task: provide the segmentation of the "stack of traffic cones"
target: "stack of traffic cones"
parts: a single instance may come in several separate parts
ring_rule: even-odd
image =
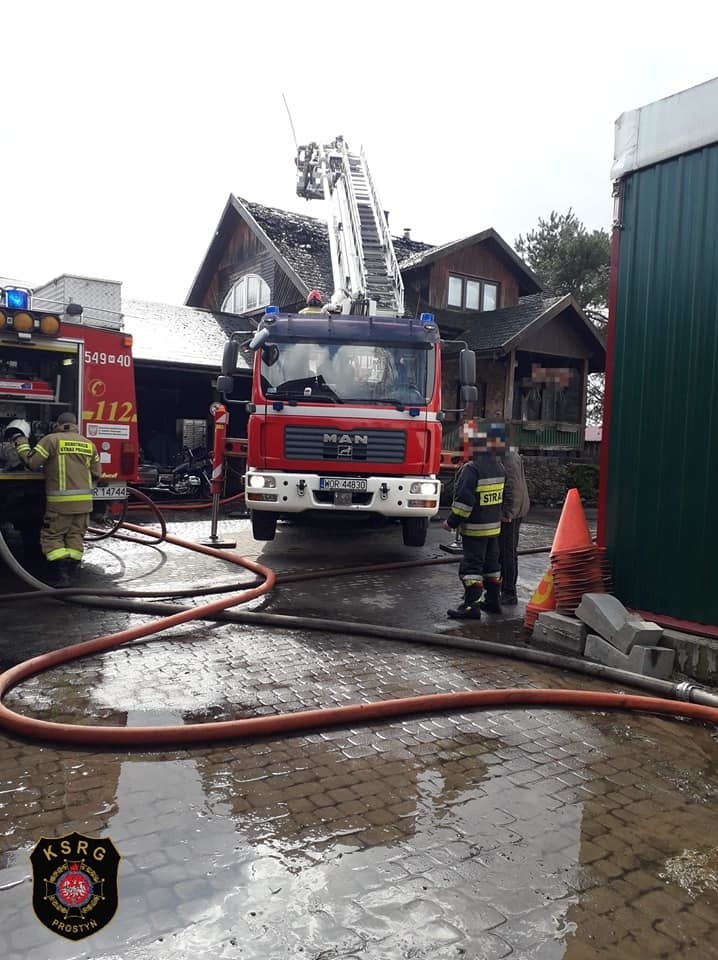
[[[601,593],[605,591],[601,558],[598,548],[593,544],[577,488],[568,491],[551,550],[551,568],[554,576],[555,596],[555,608],[560,614],[573,615],[581,600],[584,593]]]
[[[554,578],[550,568],[543,577],[526,606],[524,625],[525,630],[530,633],[532,632],[537,618],[540,613],[556,609],[556,598],[554,590]]]

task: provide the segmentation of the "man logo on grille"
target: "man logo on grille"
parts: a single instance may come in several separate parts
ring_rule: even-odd
[[[39,920],[53,932],[70,940],[77,941],[98,932],[112,920],[118,905],[117,873],[120,857],[110,838],[90,838],[75,832],[64,837],[40,838],[30,857],[33,873],[33,909]]]

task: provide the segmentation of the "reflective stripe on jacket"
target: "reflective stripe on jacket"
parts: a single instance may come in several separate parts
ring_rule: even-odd
[[[69,430],[64,429],[43,437],[33,449],[25,442],[18,445],[18,452],[32,470],[44,469],[47,507],[59,513],[74,514],[91,512],[92,506],[94,479],[101,477],[101,467],[98,453],[93,443],[81,436],[75,428]]]
[[[487,452],[478,454],[462,467],[457,477],[454,499],[448,519],[448,523],[452,528],[461,527],[462,536],[475,537],[486,537],[497,536],[501,529],[501,515],[505,476],[504,466],[493,454]]]

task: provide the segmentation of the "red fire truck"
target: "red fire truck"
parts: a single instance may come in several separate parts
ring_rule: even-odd
[[[341,136],[330,144],[300,147],[297,158],[299,195],[326,199],[329,209],[328,224],[334,288],[330,304],[287,315],[270,306],[252,337],[234,336],[227,346],[218,387],[230,403],[240,349],[253,359],[252,397],[249,409],[245,496],[255,539],[273,540],[279,516],[309,511],[373,513],[402,519],[404,544],[418,547],[425,543],[429,518],[438,512],[441,487],[438,477],[441,455],[441,349],[439,332],[431,313],[412,320],[404,316],[403,286],[386,220],[363,155],[352,154]],[[476,398],[474,353],[465,349],[460,352],[459,375],[464,403]]]
[[[97,500],[112,501],[127,498],[127,482],[137,480],[138,438],[131,337],[122,332],[120,318],[104,320],[83,318],[83,308],[77,304],[63,305],[63,313],[34,309],[31,290],[19,287],[0,287],[0,442],[12,421],[27,423],[32,443],[50,431],[59,413],[69,410],[78,416],[81,432],[95,443],[101,459],[104,485],[94,490]],[[0,522],[13,524],[25,537],[35,537],[44,511],[43,474],[30,472],[8,458],[12,449],[4,445],[0,468]]]

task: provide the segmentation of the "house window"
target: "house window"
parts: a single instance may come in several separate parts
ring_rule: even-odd
[[[489,311],[498,309],[498,284],[476,278],[465,277],[450,275],[448,283],[447,306],[460,309],[476,311]]]
[[[239,314],[266,306],[270,303],[271,293],[269,286],[258,274],[247,274],[238,280],[230,290],[222,304],[222,311]]]

